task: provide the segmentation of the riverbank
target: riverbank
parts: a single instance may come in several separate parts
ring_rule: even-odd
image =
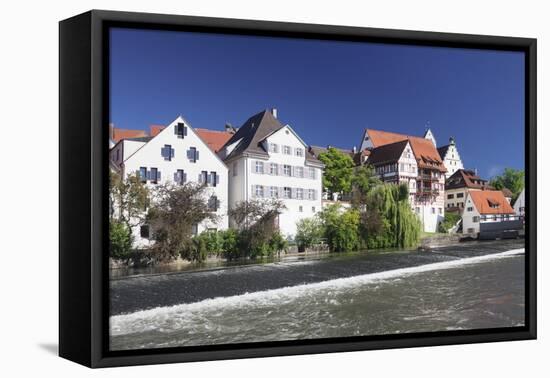
[[[218,297],[227,297],[291,286],[314,283],[336,279],[386,271],[497,253],[512,250],[524,248],[524,240],[503,240],[501,241],[478,241],[455,246],[435,248],[429,251],[416,250],[410,251],[376,251],[308,256],[270,263],[233,266],[229,265],[194,270],[140,275],[129,277],[112,279],[110,285],[111,315],[125,314],[160,307],[197,302]]]

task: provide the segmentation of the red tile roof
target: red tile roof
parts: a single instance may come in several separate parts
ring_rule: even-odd
[[[474,203],[476,208],[480,214],[514,214],[514,210],[510,205],[502,192],[500,191],[482,190],[484,191],[470,191],[469,193]],[[498,207],[491,207],[492,204]]]
[[[437,150],[431,140],[419,137],[378,130],[367,129],[366,132],[375,149],[376,148],[385,145],[407,140],[409,140],[418,165],[421,168],[436,169],[442,172],[446,172],[443,162]]]
[[[234,134],[230,132],[224,131],[220,131],[204,129],[197,128],[195,130],[199,136],[210,148],[212,150],[217,153],[227,142]]]
[[[162,130],[166,128],[166,126],[160,125],[150,125],[150,129],[149,134],[151,137],[154,137],[159,134]]]
[[[124,139],[135,138],[146,137],[148,136],[146,131],[144,130],[125,129],[121,129],[114,127],[113,126],[112,133],[112,138],[115,143],[118,143],[120,140]]]

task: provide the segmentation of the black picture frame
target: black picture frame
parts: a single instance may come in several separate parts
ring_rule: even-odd
[[[60,172],[59,213],[59,356],[90,367],[102,367],[257,357],[458,344],[535,339],[537,326],[536,301],[536,39],[396,30],[260,21],[93,10],[60,22],[59,83],[59,166]],[[526,230],[526,321],[523,327],[359,337],[174,348],[137,351],[108,351],[108,261],[107,254],[108,216],[108,184],[108,112],[109,102],[108,51],[109,43],[107,29],[114,26],[137,28],[334,40],[376,42],[431,46],[520,51],[525,52],[525,92]]]

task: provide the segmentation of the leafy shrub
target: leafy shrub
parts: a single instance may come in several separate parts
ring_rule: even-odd
[[[110,254],[111,258],[119,260],[123,260],[127,262],[132,258],[132,249],[133,239],[130,228],[126,224],[122,222],[111,220],[109,229],[110,233],[109,237],[110,245]]]
[[[446,212],[444,218],[444,220],[439,223],[438,227],[438,231],[443,233],[447,233],[452,227],[454,227],[461,217],[458,213],[454,213]]]
[[[313,246],[314,245],[319,244],[323,236],[323,225],[318,217],[313,217],[311,218],[304,218],[297,222],[297,230],[295,240],[300,250],[304,250]]]

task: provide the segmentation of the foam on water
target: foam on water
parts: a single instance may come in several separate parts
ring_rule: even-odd
[[[398,279],[404,276],[436,270],[448,269],[503,258],[525,253],[525,248],[520,248],[499,253],[428,264],[373,273],[319,282],[250,293],[228,297],[220,297],[193,303],[157,308],[135,312],[130,314],[111,316],[110,321],[111,335],[116,336],[157,329],[161,326],[178,318],[182,320],[188,317],[195,317],[205,311],[221,309],[241,308],[251,306],[271,305],[275,303],[286,303],[300,297],[313,294],[323,290],[336,291],[387,280]]]

